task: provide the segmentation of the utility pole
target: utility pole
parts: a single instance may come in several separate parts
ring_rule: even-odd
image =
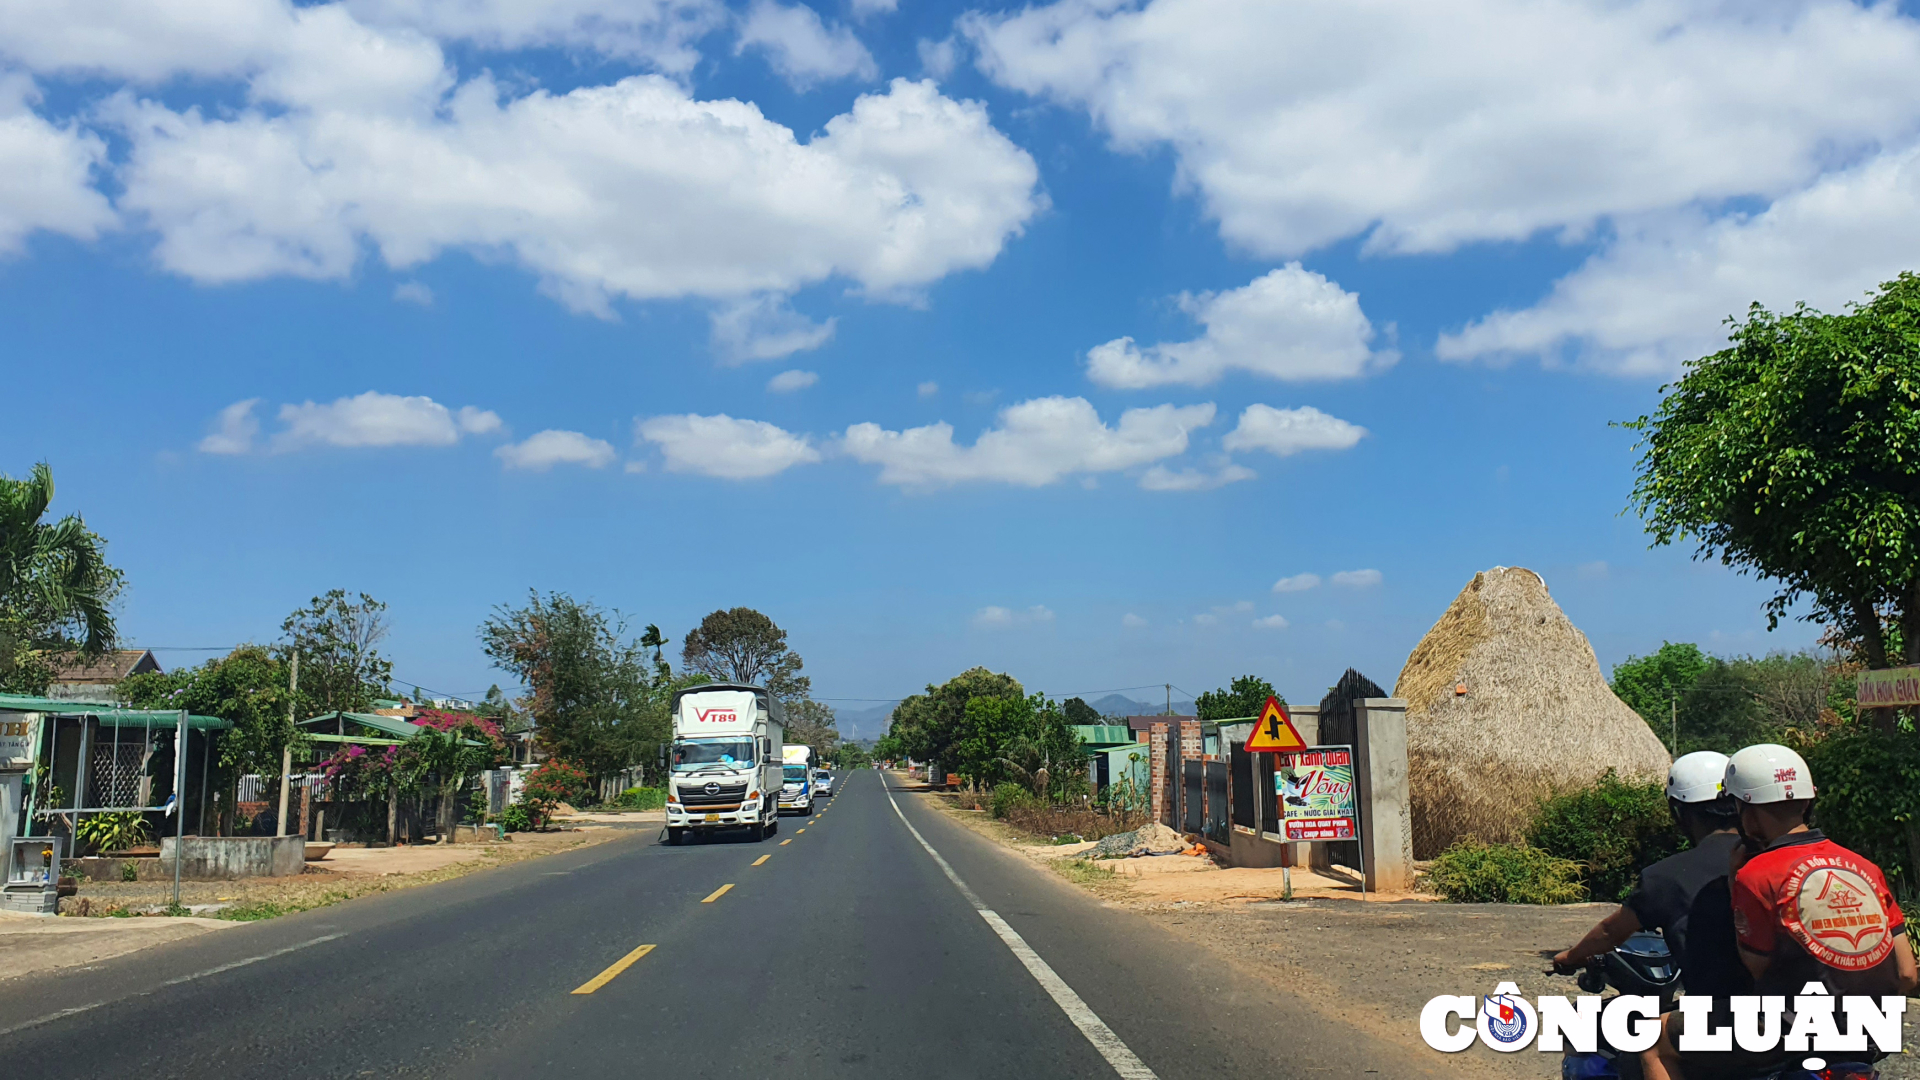
[[[1678,755],[1677,698],[1677,694],[1670,694],[1670,702],[1672,713],[1671,727],[1672,737],[1673,754],[1677,759]]]
[[[291,732],[295,722],[295,700],[297,696],[299,661],[299,653],[294,651],[291,661],[290,690],[288,709],[289,741],[284,747],[279,789],[277,825],[277,836],[289,836],[287,817],[289,806],[291,759]]]
[[[1165,684],[1166,696],[1166,711],[1165,715],[1169,716],[1173,715],[1171,707],[1171,684]]]

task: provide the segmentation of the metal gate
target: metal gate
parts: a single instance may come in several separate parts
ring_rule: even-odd
[[[1182,765],[1182,831],[1194,834],[1203,834],[1205,827],[1205,795],[1206,763],[1199,760],[1183,760]]]
[[[1230,842],[1229,829],[1230,812],[1229,799],[1229,768],[1226,762],[1210,761],[1205,763],[1206,805],[1206,826],[1203,835],[1217,843],[1226,844]]]

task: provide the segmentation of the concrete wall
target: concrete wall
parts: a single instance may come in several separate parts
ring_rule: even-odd
[[[248,877],[300,875],[304,866],[305,837],[294,835],[281,837],[185,837],[185,857],[179,870],[183,878],[195,880],[224,880]],[[159,861],[170,876],[173,869],[175,837],[163,837]]]

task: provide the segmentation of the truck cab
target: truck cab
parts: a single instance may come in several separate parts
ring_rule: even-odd
[[[814,796],[812,760],[812,748],[804,745],[786,745],[783,750],[782,784],[779,793],[778,810],[794,810],[803,815],[812,815]]]
[[[777,829],[777,801],[783,777],[780,756],[784,743],[784,707],[763,687],[719,682],[674,692],[670,708],[673,727],[667,787],[667,835],[670,844],[721,829],[746,829],[756,842]]]

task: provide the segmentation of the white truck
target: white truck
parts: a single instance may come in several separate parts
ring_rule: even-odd
[[[747,828],[757,843],[775,830],[783,774],[784,706],[764,688],[743,684],[716,683],[675,691],[670,704],[673,731],[667,799],[668,843],[680,844],[690,830],[701,833],[724,828]]]
[[[785,745],[782,756],[784,773],[778,806],[779,810],[797,810],[803,815],[811,815],[813,805],[812,748],[805,745]]]

